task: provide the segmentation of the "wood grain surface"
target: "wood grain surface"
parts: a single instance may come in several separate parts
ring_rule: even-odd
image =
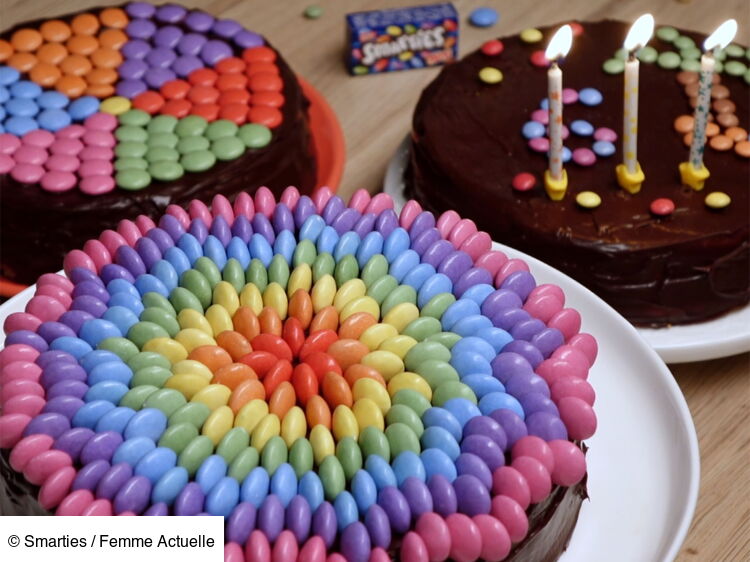
[[[313,0],[178,0],[186,6],[199,7],[215,15],[234,19],[263,34],[282,52],[293,68],[323,93],[339,117],[346,139],[348,157],[340,192],[345,197],[361,186],[371,191],[380,190],[384,169],[397,145],[409,131],[412,112],[421,91],[440,70],[434,69],[400,72],[367,77],[349,77],[344,68],[344,15],[348,12],[429,3],[418,0],[319,0],[325,14],[317,20],[304,19],[302,12]],[[678,560],[683,561],[719,561],[750,560],[750,384],[750,355],[746,354],[724,359],[670,366],[685,395],[694,418],[701,449],[701,489],[695,518]],[[750,36],[750,8],[746,0],[536,0],[454,0],[461,17],[460,52],[465,55],[487,39],[518,32],[524,28],[552,24],[572,19],[589,20],[613,18],[631,21],[643,12],[651,11],[658,23],[709,33],[724,20],[732,16],[740,22],[737,41],[747,46]],[[113,2],[90,0],[0,0],[0,27],[6,28],[25,20],[56,15]],[[473,28],[465,22],[472,8],[484,5],[498,9],[500,22],[490,29]]]

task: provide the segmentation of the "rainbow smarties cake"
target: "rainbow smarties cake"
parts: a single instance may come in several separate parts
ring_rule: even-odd
[[[123,223],[122,236],[111,234],[104,249],[73,250],[65,259],[65,274],[43,274],[24,312],[11,313],[4,325],[0,430],[3,512],[69,515],[216,515],[226,517],[226,560],[310,560],[386,561],[399,554],[402,560],[554,560],[566,549],[586,493],[585,440],[595,432],[594,392],[586,377],[598,351],[595,339],[580,331],[581,319],[556,285],[537,285],[526,264],[491,248],[490,237],[465,219],[439,223],[413,200],[397,216],[389,196],[358,191],[347,204],[324,187],[308,198],[290,186],[277,201],[267,188],[238,196],[233,205],[219,194],[210,207],[195,201],[188,211],[172,206],[156,225],[144,217]]]
[[[569,189],[561,201],[553,201],[544,193],[543,176],[548,164],[547,62],[543,52],[555,28],[525,31],[518,35],[491,41],[456,64],[447,66],[423,92],[414,114],[409,165],[405,175],[408,194],[436,213],[455,209],[500,241],[545,261],[590,288],[631,321],[641,325],[666,325],[704,321],[746,304],[750,296],[750,264],[748,179],[750,175],[750,90],[749,51],[734,43],[718,54],[704,159],[711,175],[701,192],[682,185],[677,165],[687,160],[691,140],[703,35],[660,26],[648,46],[640,50],[640,91],[638,157],[646,178],[639,193],[631,195],[619,186],[614,168],[622,162],[623,68],[626,54],[621,48],[629,27],[618,21],[574,23],[573,49],[560,66],[563,72],[564,157]]]
[[[2,225],[1,276],[26,285],[58,264],[69,248],[76,247],[122,219],[142,214],[157,216],[170,204],[185,205],[194,198],[208,201],[218,193],[229,196],[265,185],[278,194],[289,184],[309,193],[315,183],[316,164],[311,148],[306,99],[293,72],[279,54],[262,37],[230,19],[219,19],[199,10],[189,10],[173,3],[158,6],[136,1],[120,7],[98,8],[59,18],[22,23],[0,35],[0,206]]]

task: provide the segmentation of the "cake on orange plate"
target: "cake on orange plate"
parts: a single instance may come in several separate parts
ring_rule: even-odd
[[[157,218],[171,204],[184,206],[194,199],[209,201],[218,193],[232,198],[241,191],[268,185],[277,195],[290,184],[309,194],[315,184],[316,165],[311,146],[306,99],[296,78],[282,57],[263,37],[231,19],[217,19],[207,13],[173,4],[156,5],[133,1],[120,7],[96,8],[57,18],[22,23],[0,35],[0,204],[2,228],[1,274],[4,279],[26,285],[59,263],[67,250],[95,237],[106,226],[116,229],[118,221],[141,214]]]

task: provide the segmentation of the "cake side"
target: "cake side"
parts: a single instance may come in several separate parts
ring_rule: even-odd
[[[582,502],[588,499],[585,476],[582,481],[570,487],[555,487],[550,495],[545,501],[530,508],[528,512],[529,530],[527,536],[515,545],[509,555],[505,560],[509,562],[516,561],[552,562],[558,559],[567,548],[571,537],[575,529]],[[40,506],[37,500],[38,488],[23,480],[22,476],[12,470],[8,463],[8,452],[4,450],[0,452],[0,515],[8,516],[45,515],[54,515]]]
[[[647,178],[640,193],[632,196],[617,186],[614,168],[620,161],[619,144],[613,156],[599,156],[593,166],[568,162],[569,190],[562,202],[549,201],[539,183],[547,163],[545,155],[530,148],[521,132],[546,94],[546,71],[528,60],[541,43],[528,46],[517,36],[503,38],[504,52],[493,57],[477,51],[445,69],[425,90],[415,110],[409,166],[405,175],[408,193],[437,213],[453,208],[474,220],[497,240],[529,253],[568,274],[596,292],[634,323],[648,325],[694,322],[710,318],[747,303],[749,296],[748,183],[750,161],[732,150],[720,151],[707,147],[704,158],[712,176],[701,193],[680,185],[677,164],[687,158],[688,149],[672,124],[678,116],[692,111],[683,85],[677,79],[678,71],[668,70],[655,63],[641,63],[639,159]],[[607,75],[600,66],[618,50],[628,28],[623,23],[606,21],[585,24],[564,64],[564,86],[578,91],[594,87],[604,98],[596,107],[574,102],[564,106],[565,124],[581,121],[614,132],[622,129],[622,75]],[[742,76],[721,75],[721,82],[739,125],[750,122],[748,87]],[[707,193],[716,189],[727,193],[733,202],[721,210],[708,209],[704,202]],[[669,217],[657,217],[648,211],[651,201],[669,197],[677,207]],[[499,67],[506,77],[501,84],[485,85],[476,76],[486,66]],[[577,193],[594,190],[602,199],[596,209],[583,209],[574,202]],[[522,192],[510,187],[515,176],[529,172],[538,179],[534,190]],[[571,133],[564,143],[572,149],[590,147],[595,139]],[[669,43],[655,37],[651,43],[660,52],[672,48]],[[696,45],[702,38],[695,33],[680,32]]]
[[[579,512],[583,501],[588,500],[585,478],[574,486],[565,488],[559,487],[555,489],[548,500],[549,505],[541,504],[530,515],[531,526],[527,538],[513,548],[508,560],[544,562],[554,562],[566,551],[578,521]]]

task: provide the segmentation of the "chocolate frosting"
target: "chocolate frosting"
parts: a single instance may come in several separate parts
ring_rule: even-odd
[[[303,193],[310,193],[315,185],[316,165],[312,150],[307,111],[309,105],[292,70],[277,51],[277,62],[284,85],[283,123],[273,130],[273,139],[265,148],[248,150],[236,160],[216,163],[211,169],[200,173],[188,173],[173,182],[154,181],[141,191],[128,191],[117,188],[106,195],[90,196],[77,189],[58,194],[45,191],[37,185],[20,184],[9,175],[0,175],[0,276],[19,283],[32,284],[41,273],[60,270],[65,253],[81,246],[89,239],[96,238],[104,228],[115,228],[120,219],[133,219],[142,214],[152,217],[159,217],[170,203],[185,207],[193,198],[209,203],[216,194],[223,194],[231,200],[241,191],[254,192],[259,186],[268,186],[277,196],[288,186],[294,185]],[[21,24],[3,33],[0,37],[7,38],[18,28],[39,25],[43,20]],[[75,13],[59,19],[71,19]],[[238,55],[242,51],[235,46]]]
[[[518,36],[503,38],[504,50],[500,56],[489,56],[477,51],[444,69],[423,93],[415,111],[409,164],[405,176],[408,194],[436,213],[454,208],[460,215],[471,218],[496,240],[530,254],[563,271],[600,295],[633,323],[647,325],[680,324],[708,319],[748,302],[750,298],[750,244],[748,240],[750,161],[731,150],[723,153],[706,147],[705,163],[711,174],[705,188],[698,192],[681,185],[677,164],[688,159],[688,148],[672,126],[676,116],[693,113],[687,97],[676,79],[677,71],[664,69],[655,64],[640,64],[639,160],[646,176],[641,192],[631,196],[617,185],[614,167],[621,162],[621,144],[618,138],[616,153],[588,168],[567,162],[568,192],[561,202],[550,201],[543,190],[542,177],[547,164],[546,156],[530,150],[520,130],[547,92],[546,69],[531,65],[529,55],[545,46],[557,26],[544,29],[544,41],[533,45],[524,44]],[[620,21],[584,22],[582,35],[574,38],[572,51],[562,64],[564,88],[597,88],[605,98],[596,108],[576,103],[563,108],[565,124],[581,118],[596,126],[622,131],[622,75],[608,75],[601,64],[620,48],[629,27]],[[728,87],[741,127],[749,128],[750,89],[742,78],[723,74],[720,82]],[[648,212],[651,201],[664,197],[674,200],[676,209],[670,217],[658,218]],[[530,171],[537,179],[537,186],[529,192],[517,192],[510,186],[515,174]],[[710,191],[724,191],[733,202],[722,210],[707,209],[703,200]],[[603,203],[591,211],[575,205],[575,195],[588,190],[598,193]],[[490,86],[477,79],[480,68],[497,67],[505,74],[502,83]],[[572,135],[564,142],[570,148],[591,147],[593,140]],[[650,43],[661,53],[675,48],[655,37]],[[681,32],[701,44],[704,37],[692,32]]]
[[[36,498],[38,494],[39,488],[24,480],[23,475],[14,471],[9,463],[10,450],[4,449],[0,452],[0,516],[30,515],[35,516],[52,514],[40,506]]]
[[[582,481],[570,487],[564,487],[556,486],[544,502],[534,505],[527,513],[529,520],[529,531],[524,540],[514,546],[506,561],[529,562],[552,562],[558,559],[567,548],[571,537],[576,526],[581,505],[584,500],[588,499],[587,486],[587,475]]]

